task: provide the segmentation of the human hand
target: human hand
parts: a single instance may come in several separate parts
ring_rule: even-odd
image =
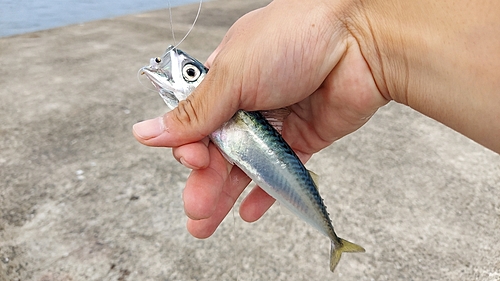
[[[317,152],[341,137],[361,127],[377,109],[388,101],[378,89],[371,72],[355,39],[343,25],[343,11],[326,1],[318,1],[312,6],[305,1],[285,0],[276,0],[266,7],[247,14],[235,23],[206,63],[210,70],[205,79],[195,91],[174,110],[161,117],[134,125],[134,135],[144,145],[173,147],[174,158],[192,170],[183,193],[184,207],[188,218],[188,230],[194,237],[203,238],[211,235],[229,211],[250,180],[241,170],[228,164],[213,144],[209,143],[206,136],[231,117],[238,109],[251,110],[266,110],[287,107],[292,111],[283,124],[283,136],[304,162]],[[241,217],[247,221],[256,221],[275,201],[259,188],[254,188],[240,206]]]

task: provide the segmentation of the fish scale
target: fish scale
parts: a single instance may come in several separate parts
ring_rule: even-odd
[[[211,139],[222,151],[227,159],[239,167],[247,174],[253,173],[251,166],[267,164],[265,168],[259,169],[258,178],[253,180],[262,188],[298,216],[319,230],[331,239],[339,240],[334,231],[328,213],[314,181],[305,167],[291,148],[282,137],[266,120],[259,112],[252,112],[238,111],[235,116],[218,130],[211,134]],[[230,147],[241,140],[231,134],[235,132],[233,123],[240,121],[244,123],[249,136],[245,140],[256,140],[255,143],[247,143],[248,146],[262,146],[252,150],[252,154],[242,153]],[[236,133],[240,134],[243,129],[237,128]],[[281,165],[272,165],[278,161]],[[272,156],[266,151],[273,151]]]
[[[265,191],[293,213],[329,238],[331,242],[330,265],[330,270],[334,271],[343,252],[364,252],[364,248],[338,237],[334,231],[331,220],[315,183],[309,172],[292,149],[285,141],[279,133],[266,119],[260,112],[250,112],[238,110],[232,118],[226,122],[218,129],[209,135],[210,139],[229,162],[237,166]],[[149,66],[145,66],[141,70],[158,90],[165,103],[172,109],[176,107],[180,101],[186,99],[202,81],[208,71],[200,62],[178,49],[170,46],[162,57],[152,58]],[[273,124],[281,125],[274,119]]]

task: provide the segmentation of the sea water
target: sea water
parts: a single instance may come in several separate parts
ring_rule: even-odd
[[[145,1],[133,0],[121,0],[117,1],[113,0],[0,0],[0,37],[2,37],[58,27],[112,17],[160,9],[193,3],[199,2],[199,0],[149,0]]]

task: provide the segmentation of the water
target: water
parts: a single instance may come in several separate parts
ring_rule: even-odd
[[[123,15],[142,12],[159,9],[168,8],[169,4],[168,0],[149,0],[145,1],[133,0],[121,0],[117,1],[111,0],[0,0],[0,37],[30,32],[95,20]],[[170,4],[172,7],[186,4],[199,2],[199,0],[170,0]]]

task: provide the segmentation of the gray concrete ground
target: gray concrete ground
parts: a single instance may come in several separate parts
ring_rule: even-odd
[[[135,122],[163,114],[167,109],[156,93],[143,86],[136,77],[138,69],[163,51],[171,42],[167,11],[163,10],[88,23],[0,39],[0,280],[283,280],[500,280],[500,156],[484,148],[430,119],[393,102],[380,110],[364,128],[336,143],[313,158],[307,166],[321,176],[321,190],[339,235],[366,247],[366,254],[345,254],[335,273],[328,272],[329,241],[277,205],[258,222],[251,224],[242,222],[236,210],[230,214],[213,237],[203,241],[193,238],[186,232],[181,197],[183,185],[189,172],[174,160],[168,149],[142,147],[132,138],[131,127]],[[206,3],[195,29],[181,47],[202,60],[216,47],[227,29],[242,14],[269,1],[223,0]],[[173,9],[177,37],[182,37],[194,17],[197,5],[190,5]]]

